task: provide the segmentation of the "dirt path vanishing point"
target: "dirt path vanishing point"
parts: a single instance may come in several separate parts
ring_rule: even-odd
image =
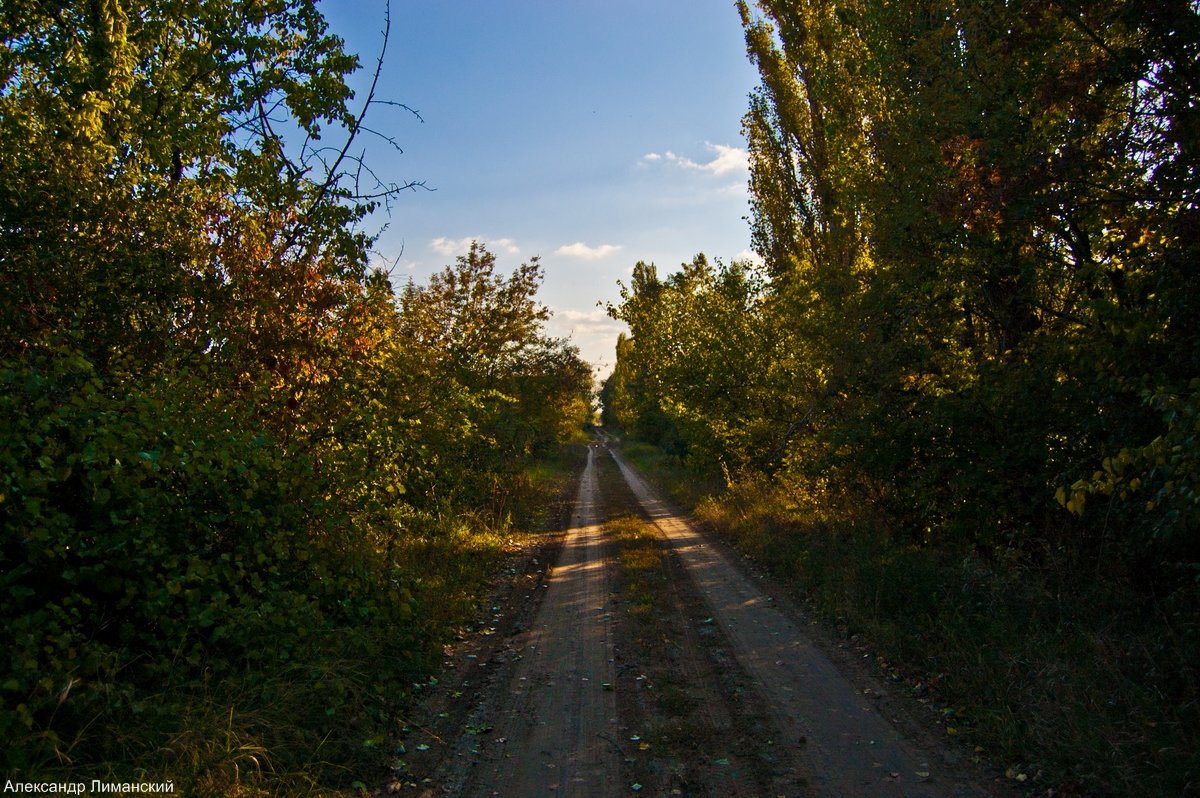
[[[506,701],[491,718],[493,745],[482,750],[464,792],[469,796],[535,796],[546,795],[597,798],[622,794],[614,780],[621,769],[613,740],[616,722],[611,623],[605,545],[597,511],[598,491],[593,448],[589,448],[587,465],[583,473],[574,513],[556,566],[552,569],[541,608],[526,638]]]
[[[672,545],[731,643],[736,658],[765,697],[782,742],[799,753],[810,789],[821,798],[892,796],[936,798],[985,795],[981,788],[955,783],[938,769],[934,758],[905,741],[833,664],[769,598],[700,535],[687,521],[673,511],[618,453],[611,453],[643,508]]]

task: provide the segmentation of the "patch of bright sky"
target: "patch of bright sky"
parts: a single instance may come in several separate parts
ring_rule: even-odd
[[[369,162],[387,181],[423,181],[429,189],[404,194],[394,205],[378,245],[381,256],[395,262],[393,282],[423,281],[462,254],[473,238],[485,243],[505,270],[539,255],[546,275],[540,299],[552,309],[551,334],[568,336],[603,373],[611,368],[619,325],[596,304],[614,301],[637,260],[655,262],[664,275],[699,252],[726,261],[749,255],[747,172],[741,120],[757,76],[747,57],[734,0],[393,0],[391,34],[378,96],[416,109],[423,122],[399,109],[379,105],[367,125],[396,139],[403,154],[366,140]],[[341,0],[321,6],[332,27],[370,70],[380,49],[384,0]]]

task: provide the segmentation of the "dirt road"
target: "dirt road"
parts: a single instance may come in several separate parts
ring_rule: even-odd
[[[424,796],[584,796],[672,795],[961,798],[996,794],[977,771],[965,766],[956,751],[920,733],[910,717],[899,718],[908,738],[890,721],[898,707],[864,685],[861,674],[846,673],[805,633],[810,624],[790,604],[766,596],[760,582],[674,511],[620,455],[593,443],[580,482],[574,512],[551,570],[513,569],[507,595],[499,598],[481,632],[447,655],[445,683],[426,701],[424,725],[414,724],[413,740],[425,758],[409,757],[404,783]]]
[[[608,566],[603,529],[599,524],[595,452],[590,448],[573,515],[560,555],[547,583],[543,604],[520,648],[519,661],[502,708],[492,717],[493,737],[499,742],[481,751],[464,793],[471,796],[522,796],[553,795],[589,798],[621,794],[611,782],[620,772],[613,740],[617,721],[613,683],[613,653],[607,572]]]

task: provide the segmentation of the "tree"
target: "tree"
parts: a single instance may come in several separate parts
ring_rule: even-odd
[[[1042,523],[1055,487],[1091,471],[1097,457],[1164,431],[1150,406],[1188,406],[1195,334],[1179,311],[1193,304],[1194,280],[1171,265],[1192,249],[1176,232],[1183,219],[1192,220],[1190,146],[1178,142],[1190,123],[1195,86],[1196,13],[1182,4],[1168,4],[1145,16],[1128,7],[1047,3],[898,6],[876,3],[760,3],[758,16],[741,3],[749,51],[764,79],[745,120],[751,153],[755,237],[786,325],[799,338],[805,369],[821,376],[814,393],[818,437],[827,452],[866,478],[891,515],[912,530],[960,528],[978,540],[1026,545],[1012,530]],[[1081,478],[1059,495],[1079,511],[1091,490],[1130,495],[1123,465],[1093,482]],[[1127,448],[1127,463],[1149,461]]]
[[[771,468],[778,455],[778,440],[787,421],[773,386],[773,364],[784,341],[768,335],[770,307],[764,302],[766,285],[748,263],[712,266],[702,253],[661,282],[653,265],[636,264],[630,287],[621,286],[621,304],[609,308],[610,315],[627,323],[632,333],[618,341],[616,366],[604,389],[605,408],[611,422],[644,439],[679,450],[697,470],[716,475],[737,473],[747,468]]]
[[[543,275],[537,258],[516,268],[506,277],[498,274],[495,256],[476,241],[465,254],[422,286],[410,281],[401,293],[398,337],[411,356],[424,365],[430,383],[440,386],[435,406],[427,414],[441,419],[431,426],[447,435],[439,449],[438,485],[456,484],[465,495],[483,498],[503,493],[502,484],[550,446],[565,439],[589,419],[591,403],[591,369],[567,341],[547,337],[542,326],[551,313],[535,299]]]

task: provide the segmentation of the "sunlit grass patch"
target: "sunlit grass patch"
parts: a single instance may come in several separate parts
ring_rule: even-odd
[[[663,555],[653,526],[634,516],[627,515],[609,520],[605,526],[616,546],[618,579],[629,616],[643,625],[651,623],[655,607],[659,604],[662,576],[664,566]]]
[[[620,567],[630,578],[639,579],[661,575],[665,566],[663,554],[655,529],[652,525],[635,518],[623,518],[609,524],[608,528],[618,546],[618,559]]]
[[[660,570],[662,566],[662,559],[660,554],[656,549],[646,546],[621,550],[620,563],[622,568],[626,570],[643,572]]]

